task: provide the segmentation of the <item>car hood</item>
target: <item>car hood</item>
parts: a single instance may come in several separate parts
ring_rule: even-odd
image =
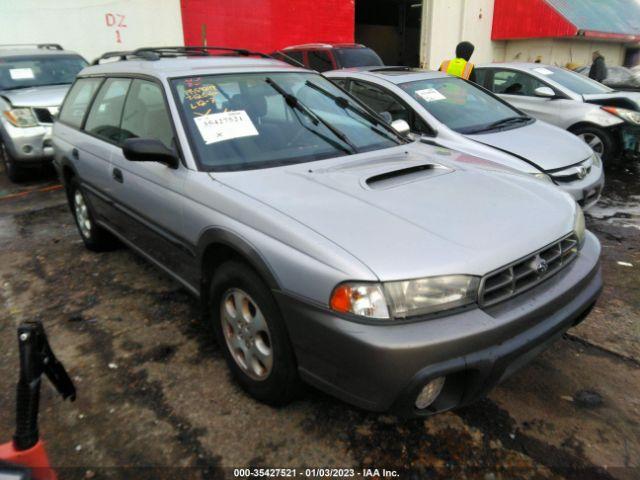
[[[214,179],[286,215],[333,242],[359,260],[384,281],[456,273],[482,275],[532,252],[569,233],[573,225],[575,202],[560,190],[525,175],[507,171],[492,162],[448,150],[416,143],[409,145],[329,160],[260,170],[211,174]],[[397,176],[398,171],[411,173]]]
[[[512,129],[479,134],[466,135],[467,138],[471,139],[525,159],[533,163],[543,171],[554,170],[576,164],[588,158],[592,153],[590,148],[576,136],[564,130],[538,120],[528,125]]]
[[[635,103],[636,107],[640,110],[640,92],[634,92],[614,91],[614,92],[599,94],[588,94],[582,95],[585,102],[592,102],[605,105],[607,104],[604,101],[610,100],[623,99],[629,100]]]
[[[0,95],[8,100],[12,106],[17,107],[23,106],[26,107],[55,107],[60,106],[70,86],[71,85],[52,85],[48,86],[35,87],[12,90],[0,91]]]

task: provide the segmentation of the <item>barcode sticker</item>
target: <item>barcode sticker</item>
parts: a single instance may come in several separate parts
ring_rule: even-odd
[[[34,74],[32,68],[17,68],[13,69],[9,69],[9,73],[11,77],[11,79],[15,80],[19,80],[34,79]]]
[[[437,90],[432,88],[428,88],[426,89],[418,90],[414,93],[427,102],[439,101],[440,100],[444,100],[447,98]]]
[[[205,115],[194,118],[198,130],[206,144],[210,144],[237,138],[259,135],[259,133],[245,110],[237,110]]]

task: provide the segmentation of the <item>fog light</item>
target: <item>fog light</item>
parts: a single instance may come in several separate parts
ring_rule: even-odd
[[[22,151],[27,154],[31,153],[33,149],[34,148],[29,145],[25,145],[22,147]]]
[[[445,377],[438,377],[425,385],[417,397],[415,402],[415,406],[419,409],[424,409],[433,403],[438,396],[442,390],[445,381]]]

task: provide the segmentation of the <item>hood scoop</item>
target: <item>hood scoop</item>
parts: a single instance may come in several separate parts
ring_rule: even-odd
[[[387,189],[413,182],[436,177],[447,173],[451,173],[453,170],[442,165],[438,164],[423,164],[392,170],[377,174],[367,178],[364,182],[367,187],[373,190]]]

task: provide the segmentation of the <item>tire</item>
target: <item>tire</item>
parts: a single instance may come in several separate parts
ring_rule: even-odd
[[[16,183],[22,181],[24,177],[23,169],[18,166],[9,153],[3,143],[0,143],[0,158],[2,162],[7,176],[11,182]]]
[[[580,126],[570,131],[579,137],[601,156],[602,160],[610,160],[614,159],[618,149],[611,135],[606,130],[592,126]]]
[[[296,359],[281,314],[274,298],[262,279],[250,268],[240,261],[228,261],[216,269],[210,284],[207,306],[207,316],[212,323],[217,339],[234,378],[247,393],[259,401],[274,406],[280,406],[289,403],[296,395],[299,385]]]
[[[86,199],[85,195],[76,179],[72,178],[69,183],[67,190],[68,199],[70,208],[80,235],[87,249],[98,252],[107,251],[112,250],[118,246],[118,241],[112,234],[95,223],[94,216]]]

